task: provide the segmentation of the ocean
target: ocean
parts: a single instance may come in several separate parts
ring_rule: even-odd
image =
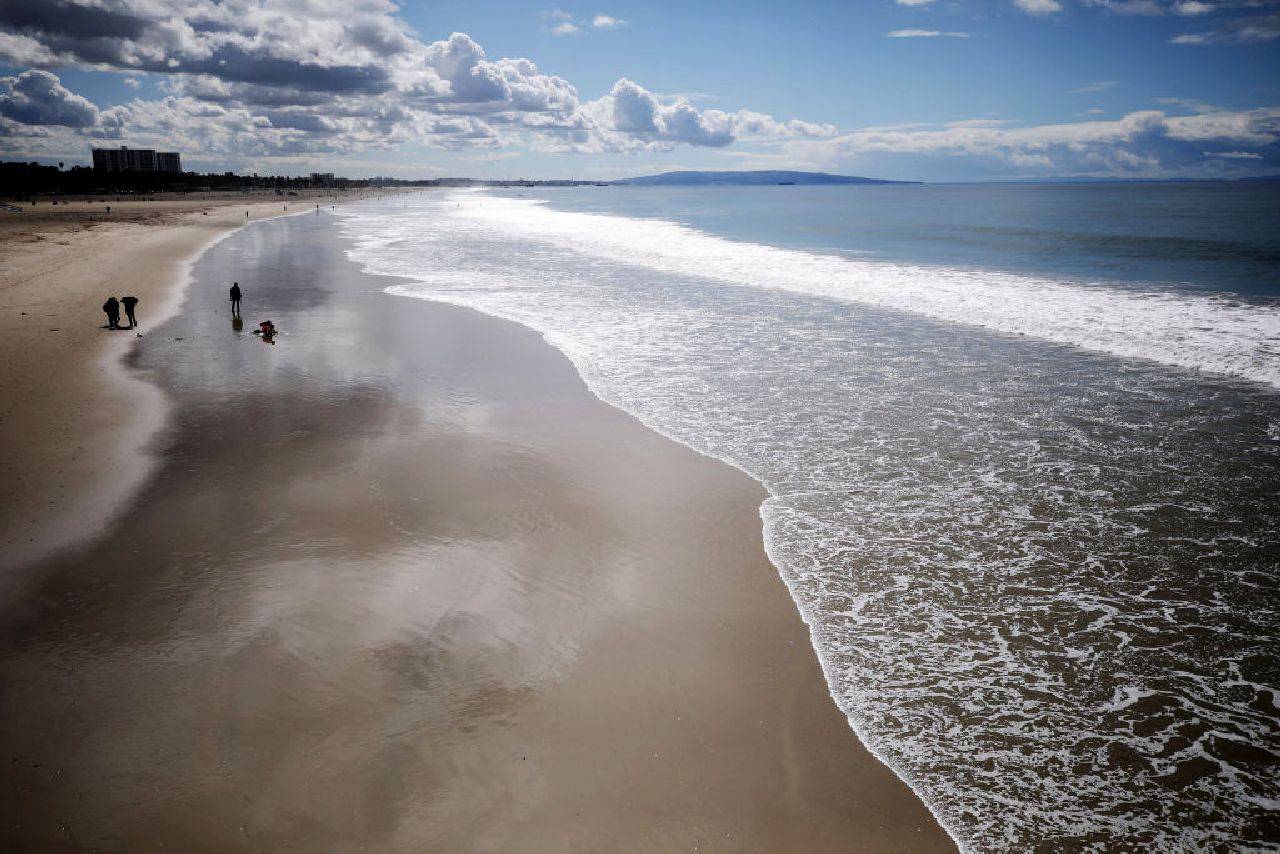
[[[400,278],[390,294],[467,306],[531,326],[569,356],[594,392],[662,433],[743,470],[768,487],[761,510],[767,550],[807,622],[833,697],[862,741],[914,788],[963,849],[979,851],[1116,849],[1280,850],[1280,226],[1280,189],[1266,184],[1153,184],[443,190],[355,205],[340,212],[353,258],[371,273]]]

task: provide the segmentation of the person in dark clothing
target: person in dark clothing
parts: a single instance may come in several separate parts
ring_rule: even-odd
[[[112,295],[103,305],[103,309],[107,316],[108,320],[108,327],[111,329],[119,329],[120,304],[116,298]]]
[[[230,300],[233,314],[238,314],[240,309],[241,291],[237,281],[230,287]]]
[[[135,315],[135,309],[139,299],[133,296],[123,296],[120,301],[124,308],[125,313],[129,322],[129,328],[133,328],[137,325]]]

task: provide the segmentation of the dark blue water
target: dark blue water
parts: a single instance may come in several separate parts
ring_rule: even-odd
[[[1164,285],[1174,290],[1224,291],[1252,298],[1280,299],[1280,183],[1222,183],[1170,184],[908,185],[903,186],[670,188],[612,187],[508,191],[546,200],[556,209],[676,221],[718,236],[795,249],[844,254],[876,260],[965,267],[1125,285]]]

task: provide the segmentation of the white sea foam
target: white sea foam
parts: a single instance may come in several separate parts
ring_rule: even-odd
[[[1272,436],[1279,397],[1266,385],[1219,381],[1159,365],[1092,356],[1027,337],[992,334],[869,303],[851,311],[847,298],[830,299],[825,282],[725,289],[716,254],[741,250],[760,260],[802,255],[714,238],[667,224],[601,216],[570,219],[544,207],[442,193],[403,211],[381,204],[350,210],[345,231],[357,241],[351,256],[371,272],[401,278],[391,293],[470,306],[536,328],[570,357],[594,392],[662,432],[745,470],[772,494],[762,507],[767,549],[807,621],[833,695],[862,740],[919,793],[963,847],[982,850],[1095,849],[1133,845],[1157,849],[1238,850],[1260,841],[1280,787],[1250,750],[1280,757],[1271,651],[1280,623],[1276,560],[1268,548],[1280,526],[1271,497],[1280,485],[1280,448]],[[815,269],[860,263],[814,257]],[[564,222],[606,234],[565,233]]]
[[[1118,356],[1146,359],[1178,367],[1222,373],[1280,386],[1280,307],[1241,304],[1220,297],[1120,290],[1004,273],[860,260],[722,239],[673,222],[553,210],[540,201],[471,193],[458,195],[456,215],[496,224],[512,233],[548,241],[572,251],[685,276],[713,278],[738,285],[773,288],[916,313],[1011,334],[1026,335]]]

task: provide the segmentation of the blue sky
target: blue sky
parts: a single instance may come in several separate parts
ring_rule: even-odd
[[[1280,4],[1271,0],[885,0],[849,3],[598,3],[583,6],[494,2],[391,3],[386,0],[111,0],[7,0],[0,8],[0,156],[84,162],[91,144],[147,145],[182,150],[188,167],[298,173],[321,168],[357,175],[519,177],[614,177],[673,169],[796,168],[925,180],[983,180],[1057,175],[1234,177],[1280,172]]]

